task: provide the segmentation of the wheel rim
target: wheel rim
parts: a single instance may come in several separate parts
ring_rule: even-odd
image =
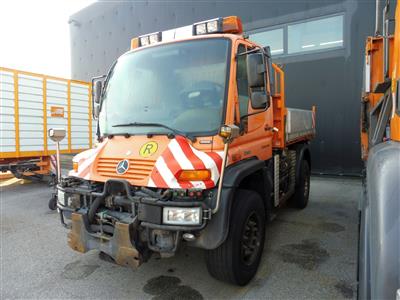
[[[243,263],[247,265],[251,265],[257,258],[261,243],[261,233],[260,222],[255,212],[252,212],[248,217],[245,223],[244,230],[242,235],[241,248],[241,255]]]

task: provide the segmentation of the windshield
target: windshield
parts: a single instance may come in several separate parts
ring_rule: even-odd
[[[217,131],[222,122],[229,53],[229,40],[213,38],[194,41],[188,41],[158,46],[129,53],[120,57],[112,70],[104,93],[102,106],[99,121],[102,134],[125,134],[172,133],[168,128],[159,126],[115,126],[133,123],[154,123],[161,124],[181,132],[194,135],[203,135]]]

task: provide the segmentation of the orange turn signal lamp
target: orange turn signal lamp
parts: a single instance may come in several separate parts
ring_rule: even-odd
[[[79,164],[77,163],[79,162],[73,162],[72,166],[73,164],[73,171],[76,172],[78,171]]]
[[[211,178],[211,174],[210,170],[206,169],[202,169],[204,170],[181,170],[178,176],[178,181],[203,181],[210,180]]]
[[[226,33],[239,34],[243,33],[243,29],[241,19],[236,16],[230,16],[222,18],[222,17],[200,22],[193,24],[192,36],[199,35],[211,34],[220,33]],[[131,50],[139,47],[146,46],[160,42],[163,40],[163,31],[153,33],[134,38],[131,41]]]

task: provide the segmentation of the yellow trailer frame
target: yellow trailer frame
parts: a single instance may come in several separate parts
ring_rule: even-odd
[[[82,81],[69,79],[48,75],[1,67],[0,68],[0,108],[4,111],[0,113],[1,117],[5,119],[5,111],[12,112],[11,104],[13,99],[13,105],[14,125],[9,123],[7,124],[0,120],[0,124],[4,128],[0,128],[0,165],[16,164],[22,161],[31,160],[36,160],[39,170],[35,171],[36,174],[45,174],[50,172],[50,156],[55,154],[54,143],[49,141],[47,132],[50,126],[55,128],[54,124],[49,126],[49,121],[53,113],[53,108],[57,109],[57,106],[50,107],[48,103],[49,94],[48,85],[63,85],[62,88],[66,90],[66,97],[64,96],[62,100],[66,102],[62,111],[63,115],[62,119],[66,126],[67,135],[66,138],[68,145],[59,151],[63,154],[71,154],[80,152],[93,147],[93,142],[92,105],[91,96],[92,92],[90,83]],[[39,95],[32,95],[32,98],[39,99],[30,101],[36,108],[37,118],[43,120],[41,127],[43,136],[39,138],[41,142],[43,138],[43,146],[31,146],[34,148],[40,147],[40,150],[32,150],[21,147],[21,121],[24,117],[20,117],[20,105],[21,89],[34,88],[40,91]],[[83,121],[87,126],[87,133],[83,132],[86,138],[79,138],[85,141],[85,147],[80,147],[74,146],[73,135],[74,134],[72,113],[76,103],[80,103],[82,110],[87,110],[87,118],[82,116],[82,112],[76,113],[80,115],[79,121]],[[14,138],[15,142],[12,147],[14,151],[3,151],[4,149],[9,150],[5,144]],[[32,86],[28,87],[22,84],[21,81],[28,82],[30,81],[42,86]],[[73,90],[85,91],[85,94],[73,93]],[[40,113],[38,107],[40,104],[42,112]],[[6,136],[5,131],[12,135]],[[24,94],[25,99],[30,95]],[[9,95],[11,97],[7,99],[5,95]],[[39,134],[38,130],[32,133]],[[87,98],[87,108],[85,103]],[[32,175],[27,172],[27,176]],[[80,99],[74,98],[74,95]],[[85,128],[85,125],[79,127]],[[5,81],[7,76],[8,82]],[[25,110],[30,108],[24,107]],[[12,118],[11,114],[7,115]],[[66,112],[64,115],[64,107]]]

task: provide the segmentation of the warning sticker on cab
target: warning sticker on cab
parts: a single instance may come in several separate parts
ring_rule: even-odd
[[[141,147],[139,152],[140,156],[144,157],[148,157],[152,155],[156,152],[158,148],[158,144],[156,142],[152,141],[145,144]]]

